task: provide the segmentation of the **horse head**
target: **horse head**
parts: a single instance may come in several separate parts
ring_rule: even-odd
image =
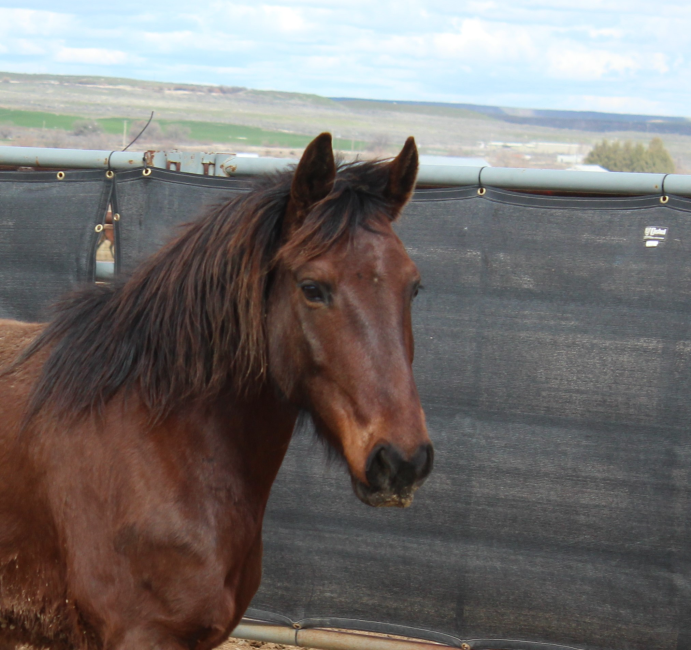
[[[356,495],[368,505],[406,507],[432,469],[433,452],[412,370],[414,347],[410,307],[420,285],[420,274],[391,226],[413,193],[419,158],[413,138],[409,138],[399,155],[390,163],[361,163],[336,170],[329,133],[320,135],[308,146],[294,174],[282,229],[282,240],[267,306],[269,374],[281,393],[293,404],[309,412],[318,432],[346,460]]]

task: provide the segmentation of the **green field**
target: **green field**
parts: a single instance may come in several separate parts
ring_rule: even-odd
[[[155,121],[162,129],[164,134],[169,127],[182,127],[189,142],[210,143],[226,143],[238,145],[295,148],[303,148],[312,140],[310,136],[280,131],[271,131],[255,127],[221,123],[186,120],[180,121],[163,119]],[[0,124],[8,123],[18,127],[72,131],[75,122],[88,119],[78,115],[66,115],[35,111],[15,110],[0,108]],[[124,118],[100,118],[93,120],[102,126],[104,132],[114,135],[122,134],[125,120],[130,127],[135,119]],[[356,150],[363,150],[367,145],[365,141],[345,139],[334,139],[335,149],[349,150],[354,146]]]
[[[62,115],[51,113],[8,109],[0,108],[0,123],[8,123],[19,127],[32,128],[44,128],[53,129],[72,130],[74,122],[83,118],[71,115]]]

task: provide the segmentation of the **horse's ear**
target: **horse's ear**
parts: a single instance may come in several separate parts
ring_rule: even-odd
[[[292,182],[290,196],[293,209],[288,217],[300,222],[312,206],[325,197],[331,192],[336,174],[336,169],[332,147],[332,138],[330,133],[322,133],[313,140],[306,148],[298,165]],[[293,223],[294,227],[300,223]]]
[[[387,189],[387,197],[391,204],[394,210],[394,218],[396,218],[402,209],[411,197],[414,189],[417,176],[419,163],[418,152],[414,138],[412,136],[407,139],[403,148],[396,158],[389,165],[390,169],[389,178]]]

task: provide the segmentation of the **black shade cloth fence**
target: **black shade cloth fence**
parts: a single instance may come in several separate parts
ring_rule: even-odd
[[[116,272],[127,275],[145,258],[176,234],[178,227],[193,220],[202,213],[204,209],[226,200],[239,192],[244,192],[249,186],[248,182],[155,169],[147,169],[149,176],[144,176],[141,169],[117,173],[113,205],[114,212],[120,215],[120,219],[114,222],[116,238]]]
[[[690,291],[691,201],[673,198],[663,207],[658,197],[590,199],[540,197],[490,190],[481,198],[473,188],[417,193],[398,230],[421,271],[425,288],[415,303],[416,375],[436,452],[435,470],[409,511],[374,511],[362,507],[348,492],[348,480],[340,468],[328,468],[308,437],[296,438],[274,488],[266,520],[265,580],[252,606],[313,624],[329,624],[330,615],[426,628],[462,639],[508,639],[603,648],[691,648],[691,440],[689,434],[691,363]],[[646,247],[645,234],[648,227],[667,228],[665,240]],[[485,647],[507,647],[506,642],[491,641]],[[370,630],[393,631],[386,626],[370,625]]]
[[[99,236],[94,227],[103,222],[113,185],[101,171],[64,172],[60,178],[56,172],[0,172],[0,317],[29,321],[45,320],[49,314],[49,306],[56,298],[84,282],[93,281],[95,249]]]
[[[416,376],[436,450],[436,468],[409,510],[371,510],[355,499],[344,469],[325,462],[323,450],[306,433],[296,435],[273,490],[265,522],[264,579],[249,614],[278,622],[402,632],[455,644],[468,640],[475,649],[522,647],[543,643],[605,649],[691,649],[691,401],[687,397],[691,384],[691,201],[672,196],[664,206],[658,197],[584,199],[535,196],[489,189],[479,198],[476,187],[418,192],[399,223],[398,231],[422,273],[424,288],[415,304]],[[159,246],[174,223],[189,221],[204,205],[246,189],[243,184],[154,170],[148,178],[136,171],[116,175],[114,199],[120,215],[118,241],[124,271]],[[8,290],[3,282],[0,301],[21,304],[22,286]],[[23,219],[29,223],[33,214],[26,206]],[[69,241],[55,250],[73,251]],[[92,214],[103,208],[96,197]]]

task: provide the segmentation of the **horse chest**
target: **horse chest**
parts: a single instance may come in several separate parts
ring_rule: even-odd
[[[258,497],[242,469],[234,465],[232,452],[221,444],[188,445],[195,453],[183,452],[170,443],[171,431],[163,441],[153,435],[130,440],[124,425],[113,431],[73,431],[41,447],[33,461],[46,469],[36,505],[45,516],[23,516],[23,529],[41,524],[43,535],[32,535],[29,542],[25,531],[13,537],[4,558],[0,538],[0,627],[0,639],[16,638],[26,643],[50,639],[51,643],[100,647],[124,631],[153,620],[167,620],[173,637],[195,639],[198,648],[213,647],[234,627],[259,585],[261,554],[261,520],[266,499]],[[19,560],[19,572],[13,562],[3,560]]]

